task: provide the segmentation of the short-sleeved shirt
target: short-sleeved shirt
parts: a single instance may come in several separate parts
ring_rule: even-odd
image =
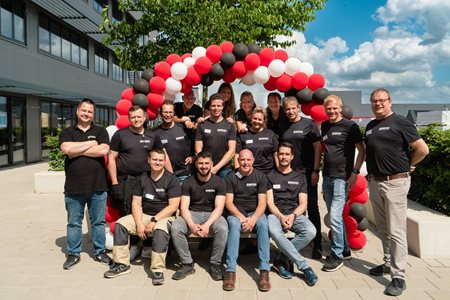
[[[277,150],[278,146],[278,140],[276,134],[271,130],[265,129],[256,133],[249,130],[248,132],[244,133],[238,135],[237,142],[236,153],[238,153],[243,149],[248,149],[252,152],[255,159],[253,167],[264,172],[274,169],[274,154]]]
[[[215,206],[215,202],[216,196],[226,196],[226,186],[224,181],[218,176],[213,173],[211,177],[207,182],[200,181],[196,175],[191,176],[185,180],[182,184],[182,196],[190,196],[190,202],[189,209],[193,211],[206,212],[210,212],[214,210]]]
[[[251,118],[249,119],[246,114],[244,110],[241,107],[240,110],[239,108],[235,114],[235,120],[247,124],[247,128],[250,128],[251,124]]]
[[[181,186],[179,181],[175,175],[167,171],[156,181],[153,180],[150,175],[150,171],[148,171],[139,176],[136,188],[133,194],[142,197],[142,205],[143,213],[150,215],[155,215],[168,206],[170,198],[180,197],[181,193]]]
[[[187,111],[185,113],[183,107],[184,102],[178,102],[174,104],[174,113],[176,117],[180,118],[184,116],[186,116],[190,118],[190,119],[193,123],[197,122],[198,118],[203,116],[203,111],[201,107],[195,104]]]
[[[203,123],[199,124],[196,133],[195,139],[196,141],[200,140],[203,141],[203,150],[211,153],[213,157],[213,162],[215,166],[222,158],[228,150],[228,142],[231,140],[236,140],[236,130],[234,124],[229,123],[224,119],[216,123],[209,118]]]
[[[317,127],[312,120],[308,119],[302,117],[299,121],[291,123],[288,129],[282,135],[280,140],[282,141],[291,143],[294,147],[294,157],[291,164],[293,169],[304,169],[302,168],[312,169],[314,164],[314,152],[313,143],[321,140],[320,132]]]
[[[275,132],[275,134],[279,137],[281,137],[285,131],[290,125],[290,124],[289,120],[285,114],[283,109],[281,108],[280,110],[278,119],[274,120],[272,116],[270,109],[267,109],[267,128]]]
[[[186,158],[193,155],[193,135],[189,132],[184,130],[184,127],[180,124],[175,123],[173,127],[169,128],[164,128],[160,125],[155,131],[156,137],[160,140],[167,152],[175,175],[178,176],[189,176],[191,173],[191,164],[185,164]]]
[[[74,194],[98,192],[105,191],[107,188],[107,176],[104,157],[97,157],[79,156],[72,158],[65,156],[65,173],[66,177],[64,189],[64,194]],[[104,128],[91,124],[90,128],[85,132],[80,129],[76,125],[66,128],[61,132],[59,141],[60,145],[65,142],[84,142],[90,140],[96,140],[98,144],[105,144],[109,145],[109,137],[107,132]]]
[[[240,212],[246,215],[251,212],[255,211],[258,205],[258,195],[266,193],[268,189],[268,185],[267,180],[265,174],[260,171],[254,168],[252,172],[249,176],[243,176],[239,171],[231,172],[227,175],[225,179],[226,185],[226,193],[234,193],[233,203]]]
[[[410,168],[410,148],[409,144],[421,138],[416,127],[408,120],[402,116],[394,113],[389,116],[381,120],[373,120],[367,124],[365,136],[367,170],[369,174],[380,176],[386,176],[400,173],[409,172]]]
[[[130,128],[125,128],[115,132],[111,140],[110,148],[114,151],[118,152],[117,169],[118,175],[128,175],[137,176],[149,170],[148,161],[148,155],[152,148],[157,147],[162,148],[163,146],[153,131],[145,130],[142,134],[133,132]]]
[[[282,214],[287,215],[292,214],[299,204],[298,195],[301,193],[307,193],[307,183],[305,174],[302,172],[294,170],[287,174],[283,174],[277,170],[272,170],[267,176],[270,188],[273,190],[274,202],[275,206],[279,209]]]
[[[331,123],[328,121],[323,122],[321,126],[322,141],[325,149],[324,156],[324,163],[323,174],[324,176],[349,179],[354,165],[355,149],[355,144],[363,142],[361,131],[360,133],[359,127],[354,121],[343,119],[335,123]]]

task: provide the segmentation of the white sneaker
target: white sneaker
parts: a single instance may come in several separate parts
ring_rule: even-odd
[[[151,258],[151,254],[152,252],[151,247],[144,247],[142,251],[141,256],[143,258]]]
[[[137,246],[135,245],[131,245],[129,250],[130,254],[130,262],[134,261],[139,257],[141,253],[141,249]]]

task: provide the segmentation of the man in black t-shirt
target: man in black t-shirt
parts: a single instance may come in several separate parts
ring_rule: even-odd
[[[390,285],[385,289],[384,293],[393,296],[399,296],[406,289],[405,276],[405,271],[408,249],[406,230],[407,204],[407,196],[410,185],[410,175],[418,164],[428,155],[428,148],[413,124],[404,117],[396,114],[392,110],[392,102],[390,94],[386,89],[380,88],[373,91],[371,95],[371,105],[375,118],[367,125],[365,135],[367,169],[368,173],[370,198],[376,223],[381,235],[384,255],[384,264],[373,268],[369,271],[371,275],[378,276],[390,273],[392,278]]]
[[[61,151],[65,154],[65,173],[66,177],[64,189],[64,197],[68,220],[67,229],[67,258],[62,268],[67,270],[73,268],[80,260],[80,253],[82,249],[82,223],[86,204],[87,206],[91,222],[92,234],[92,240],[94,248],[94,259],[107,266],[111,261],[105,250],[105,224],[107,180],[104,156],[109,152],[109,138],[106,130],[93,124],[95,108],[94,102],[90,99],[83,99],[76,109],[77,124],[61,131],[59,143]]]
[[[240,234],[242,232],[251,232],[255,227],[257,236],[260,276],[258,287],[260,291],[269,291],[271,287],[269,279],[270,263],[270,243],[268,229],[267,218],[265,214],[266,204],[267,180],[264,174],[260,171],[253,168],[254,158],[252,152],[247,149],[243,149],[239,154],[239,170],[229,173],[226,178],[227,191],[226,198],[226,208],[229,214],[227,218],[229,229],[227,244],[226,263],[226,273],[222,288],[227,291],[235,289],[237,258],[238,258]]]
[[[195,129],[197,126],[198,117],[199,118],[203,116],[203,111],[201,107],[195,104],[196,98],[194,93],[195,92],[191,91],[183,95],[182,98],[183,102],[179,102],[174,104],[174,111],[175,115],[174,120],[177,123],[183,123],[187,129]]]
[[[114,244],[113,251],[114,265],[110,270],[104,273],[105,278],[113,278],[121,275],[130,273],[130,255],[128,247],[129,239],[129,235],[138,235],[143,241],[147,238],[149,234],[153,235],[151,258],[151,264],[150,268],[153,285],[160,285],[164,283],[165,260],[168,248],[170,235],[169,234],[171,225],[175,219],[175,214],[179,206],[180,200],[180,183],[174,174],[169,172],[164,169],[165,161],[167,158],[165,152],[161,149],[155,148],[151,150],[148,162],[150,166],[150,171],[143,174],[138,178],[138,183],[133,195],[132,210],[132,214],[126,216],[121,218],[116,222],[114,230]]]
[[[329,95],[324,102],[324,106],[329,120],[322,123],[321,127],[322,141],[324,146],[323,189],[323,196],[328,210],[332,237],[331,242],[331,255],[327,256],[326,261],[322,269],[324,271],[332,272],[337,270],[343,266],[343,259],[351,259],[351,254],[347,239],[343,217],[343,212],[347,197],[348,188],[352,188],[356,182],[358,174],[365,157],[365,149],[361,133],[359,127],[355,122],[343,118],[342,113],[343,102],[341,98],[335,95]],[[355,146],[358,150],[358,155],[355,162]]]
[[[309,286],[313,286],[317,282],[318,278],[304,258],[300,253],[303,248],[309,244],[316,234],[316,230],[310,220],[304,215],[307,207],[307,184],[305,174],[290,167],[294,156],[294,147],[289,143],[283,142],[279,145],[277,153],[279,164],[276,170],[272,170],[267,176],[270,188],[267,193],[267,202],[268,208],[271,214],[268,217],[270,235],[275,242],[280,251],[274,262],[273,266],[282,278],[287,279],[292,278],[292,273],[287,270],[288,261],[292,261],[296,265],[298,269],[304,273],[306,282]],[[287,239],[284,234],[287,230],[294,232],[296,236],[291,240]]]
[[[212,163],[212,155],[208,152],[204,151],[199,153],[196,158],[195,163],[196,171],[195,175],[191,176],[182,183],[181,209],[181,218],[177,218],[172,227],[171,232],[173,243],[181,260],[181,266],[174,274],[172,278],[176,280],[182,279],[195,272],[193,261],[188,245],[186,236],[192,233],[197,236],[203,238],[213,235],[213,247],[210,262],[209,272],[213,280],[222,280],[223,276],[221,264],[223,253],[225,249],[228,232],[228,226],[226,221],[222,214],[225,203],[226,188],[225,183],[221,178],[216,175],[211,173]]]

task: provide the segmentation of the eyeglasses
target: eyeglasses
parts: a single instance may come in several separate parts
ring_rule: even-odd
[[[370,102],[373,104],[381,103],[382,104],[389,100],[390,100],[390,98],[386,98],[384,99],[374,99]]]

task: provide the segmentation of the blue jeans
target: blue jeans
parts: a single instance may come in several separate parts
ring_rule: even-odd
[[[232,170],[231,166],[226,166],[224,167],[223,167],[218,171],[216,175],[217,175],[223,179],[227,176],[227,174],[231,172]]]
[[[276,244],[281,253],[277,259],[284,263],[287,258],[297,265],[298,269],[302,271],[310,267],[309,265],[299,251],[309,244],[313,240],[316,235],[316,230],[313,224],[306,216],[302,215],[298,216],[294,221],[290,230],[296,234],[292,240],[289,240],[285,235],[279,219],[275,215],[271,214],[268,217],[270,235]]]
[[[234,216],[227,216],[228,225],[228,229],[229,229],[227,242],[226,265],[226,272],[236,272],[237,260],[239,251],[239,247],[241,228],[241,224],[240,219]],[[268,227],[268,223],[266,215],[262,215],[257,221],[255,226],[257,235],[258,254],[260,261],[259,269],[270,271],[270,240]],[[254,213],[250,213],[246,216],[250,216]]]
[[[342,178],[331,177],[323,176],[323,195],[325,200],[329,215],[332,238],[331,243],[331,251],[336,257],[343,258],[343,250],[348,251],[349,247],[345,228],[345,224],[343,221],[343,211],[347,196],[348,185],[346,180]]]
[[[67,253],[77,255],[79,256],[82,248],[82,221],[83,221],[85,205],[87,204],[92,230],[92,238],[94,250],[94,255],[98,255],[105,250],[105,224],[106,202],[106,192],[96,192],[92,193],[72,194],[65,194],[65,205],[67,213],[68,222],[67,227]]]

